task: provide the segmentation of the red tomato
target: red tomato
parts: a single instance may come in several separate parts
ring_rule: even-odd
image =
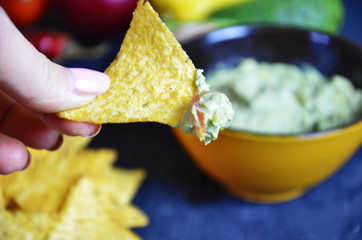
[[[10,18],[16,25],[21,26],[32,24],[38,21],[43,15],[46,9],[46,0],[0,0],[0,4],[4,9]]]
[[[99,38],[105,38],[116,33],[120,33],[122,29],[128,28],[130,22],[132,18],[132,14],[137,4],[137,0],[58,0],[58,9],[66,22],[78,35],[83,35],[84,37]]]

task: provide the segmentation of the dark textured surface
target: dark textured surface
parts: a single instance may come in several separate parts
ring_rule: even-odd
[[[133,202],[147,213],[151,221],[148,227],[135,230],[145,240],[197,240],[201,239],[216,240],[224,239],[233,240],[245,239],[250,240],[312,240],[316,239],[339,240],[362,239],[362,149],[360,149],[338,173],[297,200],[281,204],[269,205],[248,203],[231,196],[216,183],[201,172],[183,151],[175,139],[167,126],[151,123],[144,124],[104,125],[102,131],[94,140],[91,146],[117,148],[119,152],[118,166],[130,168],[139,167],[147,169],[148,176]],[[346,0],[346,20],[342,33],[345,37],[362,45],[362,0]],[[85,65],[94,68],[98,67],[91,65]]]

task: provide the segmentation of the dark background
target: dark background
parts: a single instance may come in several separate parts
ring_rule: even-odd
[[[324,239],[333,240],[342,239],[349,240],[362,238],[362,148],[358,151],[344,167],[335,175],[322,184],[311,190],[299,199],[285,203],[270,205],[249,203],[231,196],[220,186],[199,170],[182,149],[170,131],[169,127],[153,123],[144,123],[140,124],[111,124],[103,125],[101,133],[93,140],[90,146],[98,148],[102,147],[117,148],[119,155],[117,166],[128,168],[144,168],[149,173],[134,200],[134,204],[143,209],[150,219],[150,223],[147,227],[134,230],[144,239],[151,240],[181,240],[218,239],[232,240],[236,239],[301,240]],[[345,0],[346,18],[342,31],[342,35],[362,46],[362,0]],[[67,66],[89,67],[98,70],[104,70],[119,49],[117,45],[114,52],[100,62],[88,62],[80,64],[68,61]]]

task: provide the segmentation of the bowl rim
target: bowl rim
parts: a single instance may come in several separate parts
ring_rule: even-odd
[[[307,29],[291,26],[282,25],[262,24],[241,24],[232,26],[217,28],[196,36],[188,41],[183,42],[182,45],[187,45],[193,42],[208,38],[207,42],[208,41],[212,41],[217,42],[224,40],[231,40],[236,38],[240,38],[241,36],[245,37],[249,35],[256,34],[268,31],[275,33],[276,30],[281,31],[286,31],[298,33],[303,34],[307,34],[310,40],[316,43],[325,44],[325,41],[327,38],[338,42],[342,44],[347,44],[354,48],[358,49],[362,55],[362,46],[356,42],[346,37],[341,35],[331,34],[325,32]],[[234,31],[237,29],[239,30],[238,34],[219,34]],[[219,35],[217,37],[212,35]]]
[[[221,28],[219,28],[198,36],[185,43],[184,45],[191,44],[196,41],[207,41],[208,44],[213,43],[236,39],[267,32],[273,32],[274,35],[276,31],[292,32],[300,34],[305,34],[310,41],[319,44],[335,44],[342,45],[342,47],[347,47],[356,49],[362,56],[362,46],[351,40],[341,35],[334,35],[319,31],[300,28],[291,26],[275,25],[247,24],[242,25],[237,25]],[[228,128],[219,134],[223,135],[232,136],[243,134],[245,136],[262,137],[271,139],[275,138],[290,139],[310,139],[337,135],[341,133],[341,131],[348,130],[348,131],[357,128],[362,128],[362,115],[351,122],[336,127],[323,130],[314,131],[297,133],[289,133],[283,134],[279,133],[266,133]],[[236,30],[239,34],[224,34],[227,32],[231,33]]]
[[[361,141],[362,139],[362,120],[361,120],[354,123],[346,124],[346,126],[312,132],[299,133],[291,134],[284,134],[262,133],[254,132],[250,131],[236,130],[227,128],[219,133],[219,135],[224,136],[236,138],[246,138],[250,140],[254,140],[259,141],[261,140],[271,142],[278,142],[282,141],[287,142],[291,142],[303,140],[317,140],[323,138],[325,139],[343,135],[359,131],[361,132]]]

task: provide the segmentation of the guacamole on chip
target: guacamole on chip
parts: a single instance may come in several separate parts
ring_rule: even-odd
[[[219,131],[229,126],[233,118],[234,112],[231,103],[224,93],[214,91],[210,91],[208,84],[205,82],[205,78],[202,74],[203,70],[198,69],[196,81],[197,92],[194,96],[192,101],[187,108],[184,114],[179,127],[185,132],[194,134],[207,144],[213,140],[217,139]]]

